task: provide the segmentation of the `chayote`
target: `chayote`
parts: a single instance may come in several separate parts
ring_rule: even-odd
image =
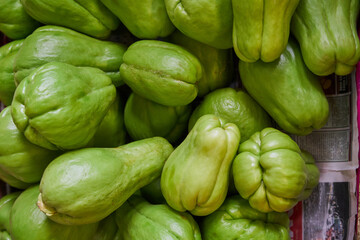
[[[111,80],[104,72],[96,68],[84,67],[76,67],[65,63],[55,62],[50,62],[36,69],[27,77],[21,82],[15,92],[14,99],[12,103],[12,116],[16,126],[26,137],[30,142],[49,149],[74,149],[83,147],[87,145],[93,137],[107,112],[114,101],[116,96],[116,89]]]
[[[227,49],[232,48],[232,20],[233,22],[232,5],[231,0],[207,0],[189,1],[165,0],[166,8],[170,19],[177,29],[187,36],[198,41],[216,48],[223,49]]]
[[[239,70],[243,85],[252,97],[260,104],[282,129],[289,133],[300,135],[306,135],[310,133],[315,129],[319,129],[325,125],[327,121],[329,112],[329,104],[320,83],[319,79],[307,69],[302,59],[299,47],[294,40],[289,40],[286,50],[282,54],[280,58],[270,63],[266,63],[259,61],[253,63],[239,62]]]
[[[183,48],[177,45],[157,40],[140,40],[129,46],[123,56],[123,62],[120,67],[120,73],[123,80],[134,92],[143,97],[160,104],[168,106],[177,106],[186,105],[193,101],[196,97],[198,92],[197,83],[202,76],[202,66],[198,59],[192,54]]]
[[[0,240],[4,240],[11,239],[9,235],[10,231],[10,219],[11,209],[15,201],[20,194],[22,192],[18,191],[17,192],[13,192],[1,197],[0,202]]]
[[[248,201],[238,196],[233,196],[228,198],[227,198],[221,207],[213,213],[203,219],[200,225],[203,239],[204,240],[234,239],[239,240],[259,239],[268,240],[290,240],[289,229],[289,218],[287,213],[276,213],[278,212],[264,213],[260,212],[250,206]]]
[[[301,197],[309,181],[308,170],[304,160],[302,157],[300,148],[288,135],[274,128],[266,128],[261,131],[254,133],[248,140],[240,144],[238,153],[233,162],[232,168],[235,186],[237,190],[243,198],[248,199],[251,206],[256,209],[262,212],[272,212],[270,211],[284,212],[294,207]]]
[[[198,96],[202,97],[208,93],[216,89],[228,86],[233,79],[234,74],[232,53],[231,49],[218,49],[205,44],[188,37],[179,31],[175,31],[171,36],[171,42],[181,46],[185,48],[197,57],[201,63],[203,68],[203,73],[202,77],[198,82]]]
[[[200,216],[204,216],[209,214],[216,210],[223,202],[226,196],[228,189],[230,168],[240,142],[240,132],[236,125],[232,123],[227,123],[221,118],[211,114],[207,114],[199,118],[185,139],[174,151],[169,157],[164,166],[161,176],[161,190],[168,204],[177,211],[190,211],[192,215]]]
[[[162,203],[166,204],[166,201],[161,191],[161,177],[159,177],[147,185],[146,185],[140,189],[141,196],[149,202],[153,204],[162,204]]]
[[[116,234],[118,230],[118,228],[115,217],[115,212],[99,222],[97,230],[93,237],[92,236],[91,240],[114,240]]]
[[[357,18],[359,14],[360,4],[359,0],[319,0],[315,1],[305,0],[301,0],[293,16],[291,24],[291,31],[298,41],[300,45],[302,56],[307,67],[315,74],[321,76],[325,76],[334,73],[338,75],[346,75],[351,73],[360,59],[360,44],[357,29]]]
[[[301,153],[302,157],[305,162],[307,170],[308,179],[307,184],[302,195],[299,199],[300,200],[304,200],[308,198],[311,194],[314,188],[318,185],[319,181],[320,173],[318,167],[316,166],[314,157],[308,152],[304,150],[302,150]]]
[[[12,100],[16,87],[14,79],[14,73],[13,71],[15,58],[16,54],[21,47],[23,43],[23,39],[19,40],[16,40],[4,45],[0,49],[0,100],[3,104],[7,106],[11,105]]]
[[[177,106],[173,107],[159,104],[142,97],[132,92],[126,103],[124,115],[125,124],[127,131],[133,140],[138,140],[156,136],[160,136],[165,138],[172,143],[176,142],[183,136],[187,129],[187,125],[191,112],[191,105]]]
[[[144,200],[142,197],[134,195],[125,202],[120,208],[116,210],[116,219],[122,240],[161,240],[159,239],[174,240],[182,239],[191,240],[201,240],[200,230],[197,224],[191,215],[185,212],[181,213],[174,210],[165,204],[159,204],[153,205]]]
[[[265,62],[271,62],[280,57],[280,56],[285,49],[287,44],[290,32],[290,24],[292,16],[300,0],[277,0],[273,1],[267,0],[262,1],[232,0],[233,12],[233,43],[235,52],[239,59],[246,62],[255,62],[260,59]]]
[[[53,160],[46,169],[40,183],[40,193],[38,203],[39,208],[52,220],[59,223],[73,225],[92,223],[102,220],[113,212],[123,204],[133,193],[154,180],[160,176],[165,161],[173,150],[173,148],[166,139],[159,137],[155,137],[132,142],[116,148],[86,148],[68,152]]]
[[[256,101],[243,90],[230,88],[222,88],[209,93],[204,98],[191,114],[188,126],[190,131],[198,119],[205,114],[213,114],[219,116],[224,120],[235,124],[239,128],[241,135],[241,142],[246,140],[254,133],[263,129],[263,128],[271,126],[271,120],[269,116]]]
[[[163,0],[134,0],[130,1],[124,0],[99,0],[111,11],[116,15],[132,34],[141,39],[156,39],[159,37],[165,37],[172,33],[175,29],[168,16],[166,11],[165,4]]]
[[[122,44],[109,41],[102,41],[63,27],[55,26],[43,26],[34,31],[24,42],[23,46],[16,56],[14,68],[16,84],[18,84],[35,69],[46,63],[55,61],[67,63],[76,66],[84,66],[98,68],[104,71],[112,80],[115,86],[119,86],[123,84],[120,75],[119,68],[122,62],[122,56],[126,50],[126,46]]]
[[[103,5],[100,0],[64,0],[60,1],[56,0],[20,0],[26,12],[33,18],[38,21],[47,25],[57,25],[67,27],[96,38],[107,38],[112,30],[115,30],[119,25],[119,21],[116,16],[112,14],[112,12]]]
[[[20,189],[24,189],[31,185],[40,181],[44,170],[49,163],[61,153],[42,148],[29,142],[22,133],[18,130],[11,117],[11,105],[2,110],[0,114],[0,179],[7,183],[11,186]]]
[[[40,23],[35,20],[29,16],[22,5],[20,0],[0,0],[0,31],[4,33],[8,37],[11,39],[22,39],[26,37],[33,32],[36,28],[40,26]]]
[[[88,240],[93,237],[97,229],[99,223],[87,224],[76,226],[72,226],[59,224],[49,219],[36,205],[39,193],[39,185],[34,185],[24,190],[15,201],[11,210],[10,221],[10,232],[14,240],[80,240]]]

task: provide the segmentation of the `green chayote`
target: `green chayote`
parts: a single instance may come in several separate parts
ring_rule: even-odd
[[[6,240],[11,239],[9,235],[10,231],[10,216],[12,207],[15,201],[20,194],[21,193],[20,191],[16,191],[5,195],[1,197],[0,202],[0,240]]]

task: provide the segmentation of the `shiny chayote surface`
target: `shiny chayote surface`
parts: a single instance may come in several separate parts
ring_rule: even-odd
[[[129,143],[116,148],[86,148],[65,153],[51,162],[45,171],[40,183],[40,192],[38,204],[41,210],[54,221],[63,224],[73,224],[77,225],[81,224],[92,223],[102,220],[122,205],[133,193],[154,180],[159,177],[164,164],[173,149],[166,139],[159,137],[154,137]]]
[[[183,142],[175,149],[166,162],[161,175],[161,190],[168,204],[177,211],[188,211],[192,214],[198,216],[204,216],[209,214],[216,210],[224,202],[228,189],[230,168],[240,142],[240,132],[236,125],[232,123],[227,123],[221,118],[211,114],[207,114],[199,118]]]
[[[122,240],[157,240],[161,239],[174,240],[182,239],[191,240],[201,240],[200,231],[198,225],[190,214],[185,212],[184,213],[178,212],[165,204],[156,204],[154,205],[149,203],[141,197],[134,195],[125,202],[120,208],[116,210],[116,219]]]
[[[309,134],[315,129],[319,129],[325,125],[327,121],[329,113],[329,104],[317,76],[310,72],[304,63],[301,54],[299,46],[295,41],[290,39],[286,49],[278,59],[270,63],[259,61],[253,63],[239,62],[239,70],[243,85],[248,92],[265,110],[276,122],[282,129],[289,133],[300,135],[305,135]]]
[[[263,213],[251,207],[248,201],[238,196],[234,196],[226,199],[222,206],[216,211],[203,219],[201,225],[202,239],[205,240],[233,239],[240,240],[258,239],[275,240],[290,240],[289,227],[289,218],[287,213],[279,213],[275,212],[267,213]]]
[[[256,2],[245,0],[233,0],[232,2],[234,19],[233,17],[233,42],[235,53],[242,61],[249,62],[256,62],[257,60],[261,60],[265,62],[271,62],[280,57],[280,56],[285,49],[287,44],[290,32],[290,24],[292,16],[300,0],[272,0],[256,1]]]
[[[6,236],[9,236],[10,230],[10,216],[12,207],[16,199],[20,194],[22,192],[18,191],[16,191],[1,197],[0,202],[0,238],[1,240],[12,239],[10,238],[6,238]]]
[[[301,0],[293,16],[291,24],[291,31],[300,44],[301,52],[307,67],[315,74],[321,76],[325,76],[334,73],[338,75],[346,75],[351,73],[360,59],[360,44],[356,26],[360,8],[360,2],[357,0],[321,0],[317,1],[305,0]]]
[[[102,71],[96,68],[84,67],[76,67],[65,63],[55,62],[50,62],[39,67],[21,82],[15,92],[14,99],[12,103],[12,115],[15,124],[30,142],[49,149],[74,149],[84,147],[90,142],[114,100],[116,96],[116,90],[109,77]]]
[[[123,80],[135,93],[143,97],[160,104],[168,106],[180,106],[190,104],[196,97],[198,92],[197,83],[202,76],[202,66],[198,59],[192,54],[180,46],[170,43],[157,40],[140,40],[129,46],[123,57],[123,62],[120,67],[120,73]]]

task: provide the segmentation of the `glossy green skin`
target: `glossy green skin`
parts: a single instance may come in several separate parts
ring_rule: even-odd
[[[39,28],[25,40],[23,46],[17,55],[14,67],[15,77],[16,84],[18,84],[35,69],[46,63],[55,61],[67,63],[76,66],[84,66],[98,68],[105,72],[112,80],[115,86],[119,86],[123,84],[120,75],[119,68],[122,62],[122,56],[126,50],[126,46],[122,44],[109,41],[102,41],[63,27],[55,26],[44,26]]]
[[[62,224],[80,224],[93,223],[101,220],[108,216],[125,202],[135,191],[148,184],[160,176],[165,161],[173,150],[172,146],[164,138],[158,137],[154,137],[129,143],[116,148],[87,148],[66,153],[55,159],[46,169],[41,180],[38,205],[42,211],[53,220]]]
[[[131,196],[116,212],[116,219],[122,240],[157,240],[161,239],[172,240],[184,239],[189,240],[201,240],[200,230],[197,224],[193,218],[189,213],[181,213],[174,210],[165,204],[152,205],[139,196]]]
[[[321,0],[317,1],[301,0],[293,16],[291,24],[291,31],[300,44],[302,55],[307,66],[315,75],[324,76],[334,73],[338,75],[346,75],[351,73],[360,59],[360,44],[357,32],[357,18],[360,8],[360,4],[358,0]]]
[[[274,0],[276,1],[266,0],[262,1],[232,0],[233,6],[234,23],[233,24],[233,42],[235,52],[239,59],[246,62],[255,62],[260,59],[265,62],[271,62],[280,57],[280,56],[285,49],[287,44],[290,32],[290,22],[293,14],[300,0]]]
[[[33,32],[36,28],[40,26],[40,23],[35,20],[28,15],[22,5],[20,0],[2,0],[0,3],[0,31],[4,33],[8,37],[11,39],[22,39],[26,37]]]
[[[170,206],[176,210],[182,212],[188,210],[194,215],[199,216],[204,216],[209,214],[216,210],[223,202],[226,196],[228,188],[230,168],[240,142],[240,132],[236,125],[232,123],[225,123],[225,121],[214,115],[209,114],[200,117],[183,142],[177,147],[166,162],[161,177],[161,188],[163,195]]]
[[[134,0],[130,1],[124,0],[100,0],[104,5],[114,13],[134,36],[141,39],[156,39],[159,37],[165,37],[172,33],[175,29],[168,16],[166,11],[165,4],[163,0]]]
[[[14,74],[13,70],[15,58],[16,54],[22,45],[24,40],[23,39],[19,40],[16,40],[4,45],[0,49],[0,101],[7,106],[11,105],[12,100],[16,87],[14,79]]]
[[[49,149],[76,149],[86,146],[91,140],[116,97],[116,89],[107,75],[99,69],[86,67],[76,67],[65,63],[55,62],[50,62],[40,67],[34,71],[26,78],[21,82],[15,92],[12,104],[12,114],[15,124],[30,142]]]
[[[261,61],[251,63],[239,62],[239,70],[243,85],[252,97],[260,104],[282,129],[289,133],[300,135],[305,135],[309,134],[315,129],[319,129],[325,125],[327,121],[329,112],[329,105],[318,78],[307,69],[302,59],[299,47],[295,41],[289,40],[288,46],[279,59],[269,63],[265,63]]]
[[[320,173],[318,168],[315,163],[315,160],[312,155],[308,152],[304,150],[302,150],[301,154],[303,159],[305,162],[307,170],[307,177],[308,179],[307,184],[301,197],[300,196],[300,200],[304,200],[308,198],[311,194],[314,188],[318,185],[320,176]]]
[[[49,219],[44,213],[40,211],[36,204],[39,193],[39,185],[34,185],[22,192],[13,205],[10,218],[11,223],[10,228],[11,235],[14,240],[88,240],[92,238],[97,229],[98,223],[78,226],[70,226],[59,224]]]
[[[244,91],[231,88],[225,88],[221,89],[218,89],[206,95],[202,102],[198,105],[191,115],[188,126],[190,131],[192,129],[196,121],[202,116],[206,114],[213,114],[222,118],[224,120],[236,124],[241,133],[241,142],[245,141],[254,133],[263,129],[263,128],[271,126],[271,120],[269,116],[255,100]]]
[[[239,196],[234,196],[226,199],[223,205],[216,211],[210,215],[204,218],[200,226],[202,234],[203,240],[235,239],[238,240],[258,239],[275,240],[290,240],[289,229],[289,218],[287,213],[278,213],[274,212],[270,213],[262,213],[250,206],[247,200],[243,199]]]
[[[11,186],[21,189],[27,188],[31,184],[39,182],[43,172],[47,165],[56,157],[60,154],[60,152],[47,150],[29,142],[21,132],[17,128],[12,119],[11,112],[11,105],[2,110],[0,114],[0,178]]]
[[[232,53],[231,49],[218,49],[205,44],[190,38],[183,34],[179,31],[175,31],[171,36],[171,42],[179,45],[187,49],[199,59],[202,65],[203,69],[203,74],[202,78],[198,82],[198,96],[202,97],[208,93],[216,89],[228,86],[233,79],[233,64]]]
[[[92,239],[90,240],[114,240],[116,234],[118,230],[118,228],[115,217],[115,212],[114,212],[104,219],[100,221],[96,232]]]
[[[140,189],[141,196],[148,201],[153,204],[166,204],[166,201],[161,191],[161,177],[159,177],[152,182]]]
[[[192,110],[190,105],[178,106],[174,107],[170,106],[161,105],[140,96],[132,92],[126,103],[124,116],[125,124],[127,131],[133,140],[138,140],[150,137],[160,136],[165,138],[172,143],[176,143],[183,136],[187,129],[187,124]]]
[[[231,0],[201,0],[195,1],[185,0],[181,1],[173,0],[165,0],[166,8],[170,19],[177,29],[187,36],[198,41],[216,48],[223,49],[227,49],[232,47],[232,25],[233,17]]]
[[[112,30],[115,30],[119,25],[119,21],[116,16],[112,14],[110,10],[105,7],[99,0],[64,0],[60,1],[54,0],[20,0],[26,11],[30,16],[38,21],[47,25],[57,25],[67,27],[88,35],[98,38],[107,38]]]
[[[9,234],[8,233],[10,230],[10,219],[11,209],[15,201],[20,194],[22,192],[12,192],[14,193],[10,193],[4,196],[0,199],[0,238],[1,240],[6,239],[5,236]]]
[[[123,55],[123,62],[120,67],[120,73],[123,80],[133,91],[139,95],[157,103],[168,106],[179,106],[186,105],[193,101],[196,97],[198,92],[197,83],[202,76],[202,66],[198,59],[192,54],[183,48],[174,44],[156,40],[141,40],[132,44]]]
[[[235,186],[237,190],[243,198],[248,199],[251,206],[256,209],[262,212],[272,212],[270,211],[285,212],[295,206],[302,194],[308,182],[308,175],[307,168],[303,159],[298,145],[286,134],[274,128],[266,128],[261,131],[254,133],[250,138],[239,146],[238,154],[233,162],[232,168]]]

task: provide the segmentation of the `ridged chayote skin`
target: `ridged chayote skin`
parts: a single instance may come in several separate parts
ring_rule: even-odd
[[[140,40],[129,46],[123,56],[123,62],[120,67],[120,73],[123,80],[134,92],[143,97],[160,104],[168,106],[177,106],[186,105],[193,101],[196,97],[198,92],[197,83],[202,76],[202,66],[198,59],[192,54],[183,48],[177,45],[157,40]]]
[[[119,86],[123,84],[120,75],[119,68],[122,62],[122,57],[126,49],[125,45],[119,43],[108,41],[102,41],[66,28],[58,26],[43,26],[34,31],[24,42],[23,46],[17,54],[14,67],[15,77],[15,82],[18,84],[35,69],[49,62],[57,61],[67,63],[76,66],[81,66],[98,68],[105,72],[111,78],[114,86]]]
[[[164,1],[162,0],[134,0],[130,1],[126,0],[99,0],[111,11],[116,15],[132,34],[138,38],[143,39],[156,39],[159,37],[165,37],[175,30],[175,28],[171,22],[167,14]]]
[[[287,44],[290,32],[290,22],[293,14],[300,0],[267,0],[254,2],[246,0],[233,0],[232,2],[234,19],[233,30],[233,42],[235,53],[242,61],[249,62],[256,62],[257,60],[261,60],[265,62],[271,62],[280,57],[280,56],[285,49]]]
[[[52,151],[33,144],[27,140],[23,134],[18,129],[12,120],[11,111],[11,105],[2,110],[0,114],[0,179],[7,183],[11,186],[20,189],[24,189],[31,185],[40,181],[44,170],[49,163],[62,152],[56,151]]]
[[[29,16],[22,5],[20,0],[2,0],[0,3],[0,31],[4,34],[11,39],[22,39],[26,37],[33,32],[36,28],[40,26],[40,23],[35,20]]]
[[[19,40],[15,40],[0,47],[0,101],[6,106],[11,105],[12,100],[16,87],[14,77],[14,71],[13,71],[16,54],[21,47],[23,43],[23,39]]]
[[[243,198],[248,199],[251,206],[256,209],[262,212],[272,212],[270,211],[284,212],[294,207],[301,197],[308,184],[308,171],[304,159],[302,158],[301,151],[297,144],[286,134],[274,128],[266,128],[261,131],[254,133],[248,140],[240,144],[238,153],[233,162],[232,168],[235,186],[237,190]]]
[[[242,90],[230,88],[221,88],[223,89],[218,89],[206,95],[201,103],[193,111],[189,121],[188,127],[190,131],[197,120],[202,116],[206,114],[213,114],[219,116],[225,121],[236,124],[241,133],[241,142],[245,141],[254,133],[272,125],[270,117],[260,105],[250,96],[246,92]]]
[[[253,63],[239,62],[239,70],[243,85],[248,92],[265,110],[276,122],[286,132],[298,135],[306,135],[311,133],[314,129],[318,129],[324,126],[327,122],[329,111],[329,105],[319,80],[315,75],[310,72],[304,63],[301,54],[298,44],[293,39],[289,39],[288,45],[278,60],[268,63],[258,61]]]
[[[199,0],[195,1],[185,0],[180,1],[176,0],[165,0],[166,8],[170,19],[177,29],[178,29],[184,34],[193,39],[216,48],[223,49],[227,49],[232,47],[232,25],[233,17],[231,0]]]
[[[49,149],[76,149],[86,146],[94,136],[99,126],[115,99],[116,95],[116,89],[111,80],[104,72],[96,68],[84,67],[76,67],[65,63],[55,62],[50,62],[38,68],[21,82],[15,92],[12,104],[12,116],[16,126],[26,137],[30,142]]]
[[[226,123],[222,118],[209,114],[199,118],[194,126],[185,139],[174,151],[166,162],[161,177],[161,190],[168,204],[176,210],[182,212],[187,210],[197,216],[204,216],[209,214],[216,210],[223,202],[226,196],[228,189],[230,168],[240,142],[240,132],[236,125],[232,123]]]
[[[176,211],[165,204],[159,204],[153,205],[149,203],[141,197],[134,195],[126,201],[120,208],[116,210],[116,219],[122,240],[158,240],[162,239],[171,240],[201,240],[200,230],[197,224],[191,215],[185,212],[183,213]]]
[[[287,213],[276,213],[278,212],[264,213],[260,212],[250,206],[247,200],[243,199],[239,196],[233,196],[226,199],[224,203],[220,208],[210,215],[205,217],[200,225],[203,240],[215,240],[224,239],[228,240],[232,239],[241,240],[247,240],[252,239],[261,240],[290,240],[289,229],[289,218]]]
[[[88,35],[98,38],[107,38],[112,30],[114,30],[119,26],[119,21],[115,15],[100,2],[100,0],[64,0],[60,1],[54,0],[20,0],[26,11],[30,16],[38,21],[47,25],[57,25],[67,27]]]
[[[307,175],[308,179],[307,184],[302,195],[299,200],[304,200],[308,198],[311,194],[314,188],[318,185],[320,176],[320,173],[318,167],[316,166],[314,157],[308,152],[304,150],[302,150],[301,153],[302,157],[305,162],[307,170]]]
[[[126,103],[124,116],[126,129],[133,140],[138,140],[156,136],[160,136],[165,138],[172,143],[176,142],[183,136],[187,129],[187,125],[191,112],[191,105],[177,106],[174,107],[162,105],[142,97],[132,92]]]
[[[20,194],[22,192],[17,191],[17,192],[10,193],[6,195],[1,197],[0,202],[0,240],[6,240],[11,239],[10,234],[9,236],[10,230],[10,219],[11,209],[16,199]]]
[[[306,65],[315,75],[324,76],[334,73],[337,75],[346,75],[351,73],[360,59],[360,44],[357,29],[357,18],[359,14],[360,4],[359,0],[321,0],[315,1],[305,0],[301,0],[293,16],[291,24],[291,31],[298,41],[300,45],[303,58]]]
[[[41,180],[38,205],[43,212],[54,221],[63,224],[83,224],[96,222],[102,220],[113,212],[123,204],[131,195],[142,187],[150,183],[160,176],[165,161],[173,150],[173,148],[166,139],[159,137],[155,137],[137,141],[115,148],[86,148],[65,153],[51,162],[51,163],[46,169]]]
[[[36,205],[39,193],[39,185],[33,185],[21,193],[13,205],[10,217],[10,231],[11,235],[14,240],[87,240],[92,239],[97,229],[98,223],[79,225],[81,226],[72,226],[59,224],[49,219]]]

